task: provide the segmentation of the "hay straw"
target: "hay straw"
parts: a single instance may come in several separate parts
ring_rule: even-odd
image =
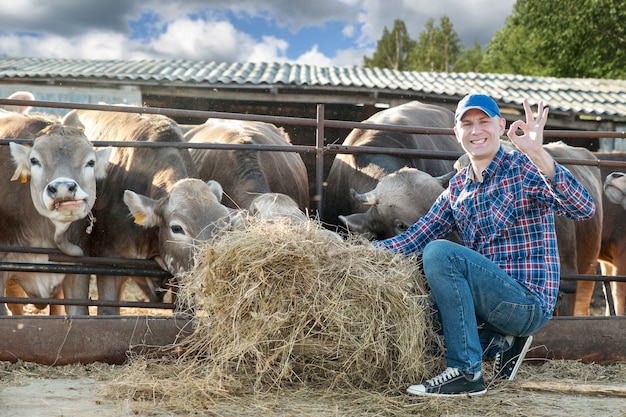
[[[295,382],[328,386],[380,387],[384,385],[395,388],[409,380],[423,377],[433,360],[425,352],[432,344],[429,332],[430,309],[417,261],[375,249],[368,243],[357,240],[342,242],[312,226],[306,227],[257,221],[243,230],[230,232],[198,252],[195,269],[182,278],[181,299],[196,307],[195,330],[187,342],[183,360],[200,363],[214,379],[218,388],[230,391],[249,390],[261,391]]]
[[[396,394],[415,381],[423,380],[442,365],[440,340],[432,330],[430,304],[417,260],[375,249],[369,242],[356,239],[341,241],[313,222],[306,226],[255,221],[243,230],[230,231],[215,241],[198,249],[195,268],[182,276],[179,298],[194,309],[192,334],[173,349],[179,356],[162,356],[158,359],[133,358],[134,369],[150,378],[127,375],[133,383],[120,384],[132,398],[149,398],[157,402],[175,400],[195,408],[221,397],[278,393],[286,389],[313,389],[327,391],[342,389],[365,389]]]

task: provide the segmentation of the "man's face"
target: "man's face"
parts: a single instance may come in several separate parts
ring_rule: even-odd
[[[466,112],[455,126],[454,131],[457,139],[472,161],[485,160],[491,160],[497,152],[500,146],[500,138],[504,133],[506,121],[502,118],[497,116],[491,117],[479,109],[471,109]]]

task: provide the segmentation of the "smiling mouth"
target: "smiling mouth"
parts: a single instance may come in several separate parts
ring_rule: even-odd
[[[480,139],[472,140],[471,143],[474,144],[481,144],[486,142],[487,140],[486,138],[482,138]]]

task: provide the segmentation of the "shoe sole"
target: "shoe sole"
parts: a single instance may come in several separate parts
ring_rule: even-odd
[[[516,362],[511,373],[509,377],[507,378],[501,379],[511,381],[514,379],[520,366],[524,359],[529,349],[533,339],[532,335],[527,338],[527,339],[521,351],[516,360]]]
[[[487,391],[486,387],[484,390],[473,392],[451,393],[431,393],[419,391],[411,390],[410,386],[406,391],[410,394],[418,396],[437,397],[443,398],[460,397],[468,397],[480,395],[485,394]]]

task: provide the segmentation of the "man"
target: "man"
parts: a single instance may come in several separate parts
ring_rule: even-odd
[[[479,395],[487,392],[481,368],[484,356],[495,357],[494,378],[512,381],[532,341],[532,335],[551,318],[557,297],[559,282],[559,260],[554,222],[554,214],[577,220],[590,219],[595,212],[595,204],[585,188],[543,149],[543,131],[549,109],[539,102],[537,118],[533,114],[527,99],[523,101],[527,122],[519,120],[512,123],[507,135],[518,150],[508,153],[501,145],[500,138],[505,132],[506,123],[496,103],[489,96],[471,93],[460,101],[456,110],[454,132],[471,162],[452,178],[447,189],[440,195],[427,214],[403,233],[373,245],[404,254],[422,253],[423,268],[443,330],[446,368],[440,375],[407,389],[409,394],[435,396]],[[461,240],[461,245],[441,238],[456,230]]]

